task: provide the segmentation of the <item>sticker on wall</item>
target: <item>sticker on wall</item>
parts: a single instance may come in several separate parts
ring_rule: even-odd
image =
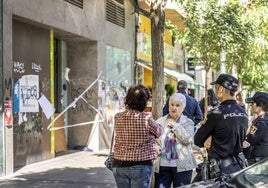
[[[14,104],[14,112],[39,112],[39,106],[38,102],[39,94],[39,76],[37,75],[24,75],[15,83],[14,88],[14,94],[13,98]]]
[[[7,126],[12,126],[13,122],[12,111],[12,101],[10,100],[5,100],[4,103],[4,125]]]
[[[71,69],[67,67],[66,66],[64,78],[67,79],[65,80],[69,82],[69,73]]]

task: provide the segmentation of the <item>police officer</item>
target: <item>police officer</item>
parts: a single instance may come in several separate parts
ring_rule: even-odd
[[[234,77],[230,75],[226,74],[220,74],[216,81],[212,82],[211,85],[215,85],[215,90],[216,96],[220,102],[220,105],[208,113],[207,120],[197,131],[194,137],[194,143],[200,147],[204,147],[204,144],[207,138],[211,137],[211,144],[208,150],[208,157],[210,165],[209,167],[210,173],[210,178],[214,178],[223,175],[227,175],[238,171],[246,166],[245,158],[243,154],[243,149],[242,144],[246,137],[246,133],[248,126],[248,117],[244,109],[239,105],[237,103],[235,99],[235,93],[238,88],[238,80]]]
[[[251,126],[247,135],[246,141],[243,143],[244,149],[245,147],[244,152],[248,160],[249,164],[252,164],[266,157],[268,157],[268,93],[264,92],[256,92],[253,97],[249,98],[246,99],[246,103],[250,103],[252,107],[252,110],[256,117],[252,122]]]

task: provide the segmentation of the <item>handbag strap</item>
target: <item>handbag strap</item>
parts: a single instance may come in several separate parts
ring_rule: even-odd
[[[114,129],[113,132],[111,142],[110,149],[110,153],[112,153],[114,141]]]

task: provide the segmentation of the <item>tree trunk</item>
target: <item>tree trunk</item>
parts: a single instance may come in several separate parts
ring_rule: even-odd
[[[152,52],[152,83],[152,113],[154,118],[156,119],[162,116],[163,103],[164,85],[164,36],[165,18],[165,14],[164,9],[160,2],[156,7],[155,3],[151,3],[151,15],[153,15],[151,19],[151,30]]]

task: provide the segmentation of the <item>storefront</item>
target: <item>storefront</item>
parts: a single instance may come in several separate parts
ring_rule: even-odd
[[[124,98],[126,94],[127,90],[132,83],[131,70],[131,53],[125,50],[107,45],[106,48],[106,80],[107,78],[105,89],[106,87],[106,99],[105,103],[107,122],[108,126],[113,126],[114,124],[113,119],[114,121],[114,115],[118,112],[124,110]]]
[[[170,32],[167,30],[165,30],[164,37],[164,80],[164,85],[168,84],[176,90],[177,82],[180,80],[184,80],[188,82],[188,93],[194,97],[197,97],[199,90],[204,87],[193,78],[194,74],[190,76],[184,73],[185,67],[185,54],[183,48],[179,45],[174,45],[174,42]],[[152,86],[152,67],[151,56],[152,58],[151,49],[151,39],[150,32],[151,34],[150,19],[142,15],[139,15],[139,26],[137,34],[137,58],[135,63],[136,65],[136,73],[135,77],[137,83],[143,84],[151,89]],[[163,100],[166,101],[166,96],[163,96]]]

